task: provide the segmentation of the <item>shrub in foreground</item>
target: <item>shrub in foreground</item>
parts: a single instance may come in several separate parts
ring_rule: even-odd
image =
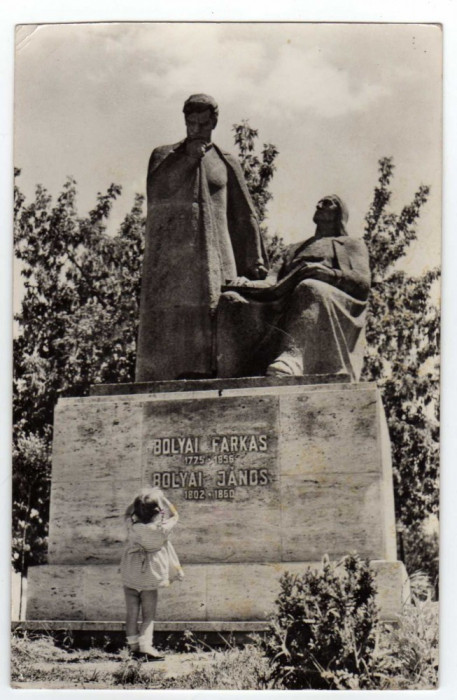
[[[271,663],[267,681],[270,686],[294,689],[346,689],[378,687],[379,659],[377,655],[378,613],[375,601],[376,590],[373,573],[368,563],[353,555],[345,557],[339,564],[333,564],[325,557],[322,571],[308,569],[301,575],[293,576],[287,573],[281,577],[281,590],[276,603],[276,611],[272,619],[269,632],[261,643],[263,651]]]

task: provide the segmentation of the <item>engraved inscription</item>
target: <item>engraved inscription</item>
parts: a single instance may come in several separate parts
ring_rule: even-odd
[[[269,447],[269,437],[267,433],[199,435],[154,437],[148,446],[152,466],[151,485],[166,489],[180,489],[185,500],[194,501],[219,500],[234,500],[237,487],[263,487],[271,484],[272,478],[268,468],[260,466],[251,467],[240,467],[237,463],[241,455],[248,453],[267,454]],[[170,468],[154,472],[154,458],[165,458],[170,459]],[[209,467],[204,471],[198,468],[203,466]],[[183,470],[183,466],[196,468]]]

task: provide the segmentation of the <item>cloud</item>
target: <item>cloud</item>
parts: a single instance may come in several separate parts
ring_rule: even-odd
[[[251,90],[258,76],[265,70],[266,50],[260,41],[239,40],[232,42],[226,40],[223,29],[216,25],[200,27],[180,25],[176,28],[166,27],[160,37],[160,41],[150,41],[149,50],[154,52],[154,57],[149,66],[143,71],[142,80],[144,84],[157,90],[163,97],[168,98],[178,95],[187,95],[189,90],[195,92],[202,91],[223,95],[227,103]],[[157,63],[156,56],[161,59]]]
[[[327,118],[337,117],[366,109],[390,93],[387,81],[378,82],[375,71],[356,80],[350,69],[337,65],[327,58],[328,50],[307,39],[305,34],[298,32],[298,40],[291,41],[286,38],[291,32],[279,26],[276,45],[272,47],[264,39],[264,27],[252,26],[250,32],[237,26],[178,24],[140,25],[119,34],[117,49],[121,48],[125,59],[126,53],[134,56],[138,68],[136,77],[151,94],[151,99],[184,97],[191,91],[204,91],[222,96],[227,103],[239,100],[255,113],[268,110],[277,116],[295,116],[304,112]]]
[[[324,118],[340,116],[363,110],[370,106],[377,100],[387,95],[389,91],[385,86],[374,82],[358,84],[355,88],[351,83],[351,76],[348,71],[331,64],[320,49],[316,48],[304,50],[293,46],[284,46],[279,54],[272,69],[257,87],[256,100],[285,113],[289,112],[300,113],[310,112]]]
[[[15,160],[23,170],[24,190],[31,192],[36,182],[41,182],[57,193],[67,174],[73,174],[79,182],[81,212],[93,205],[94,193],[113,181],[123,184],[125,193],[118,207],[130,206],[135,191],[143,191],[147,160],[153,147],[183,138],[182,102],[192,92],[209,92],[219,101],[221,116],[215,139],[220,146],[233,150],[232,123],[248,117],[263,141],[273,142],[279,149],[278,168],[272,187],[274,197],[270,207],[271,227],[298,239],[309,226],[311,216],[307,209],[328,189],[344,194],[351,206],[351,222],[357,231],[373,185],[378,157],[392,154],[405,173],[395,181],[402,201],[420,181],[435,183],[436,205],[439,209],[440,140],[440,34],[427,27],[397,25],[111,23],[76,25],[50,25],[18,32],[15,96]]]

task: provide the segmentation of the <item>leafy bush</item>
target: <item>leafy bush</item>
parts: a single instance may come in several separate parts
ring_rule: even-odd
[[[281,577],[281,592],[276,602],[277,610],[271,622],[269,633],[260,644],[271,664],[267,679],[269,686],[295,689],[333,689],[376,688],[379,663],[377,651],[378,611],[375,602],[375,590],[374,576],[368,562],[351,555],[338,564],[332,564],[325,557],[322,571],[307,569],[304,574],[295,576],[287,573]]]

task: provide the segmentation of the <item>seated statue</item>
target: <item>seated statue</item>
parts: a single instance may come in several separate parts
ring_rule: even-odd
[[[367,301],[370,287],[370,274],[368,252],[363,240],[348,237],[345,226],[348,218],[347,208],[339,197],[333,195],[325,197],[318,202],[313,220],[316,224],[315,236],[288,248],[275,285],[266,286],[266,282],[251,282],[246,280],[243,286],[226,287],[221,299],[219,317],[220,376],[240,376],[250,374],[264,374],[273,377],[312,375],[347,374],[352,382],[359,380],[363,358],[363,345],[360,341],[365,322]],[[228,340],[228,354],[222,350],[231,328],[235,330],[236,342],[246,355],[247,362],[236,358],[236,345]],[[252,329],[251,339],[246,335]]]

